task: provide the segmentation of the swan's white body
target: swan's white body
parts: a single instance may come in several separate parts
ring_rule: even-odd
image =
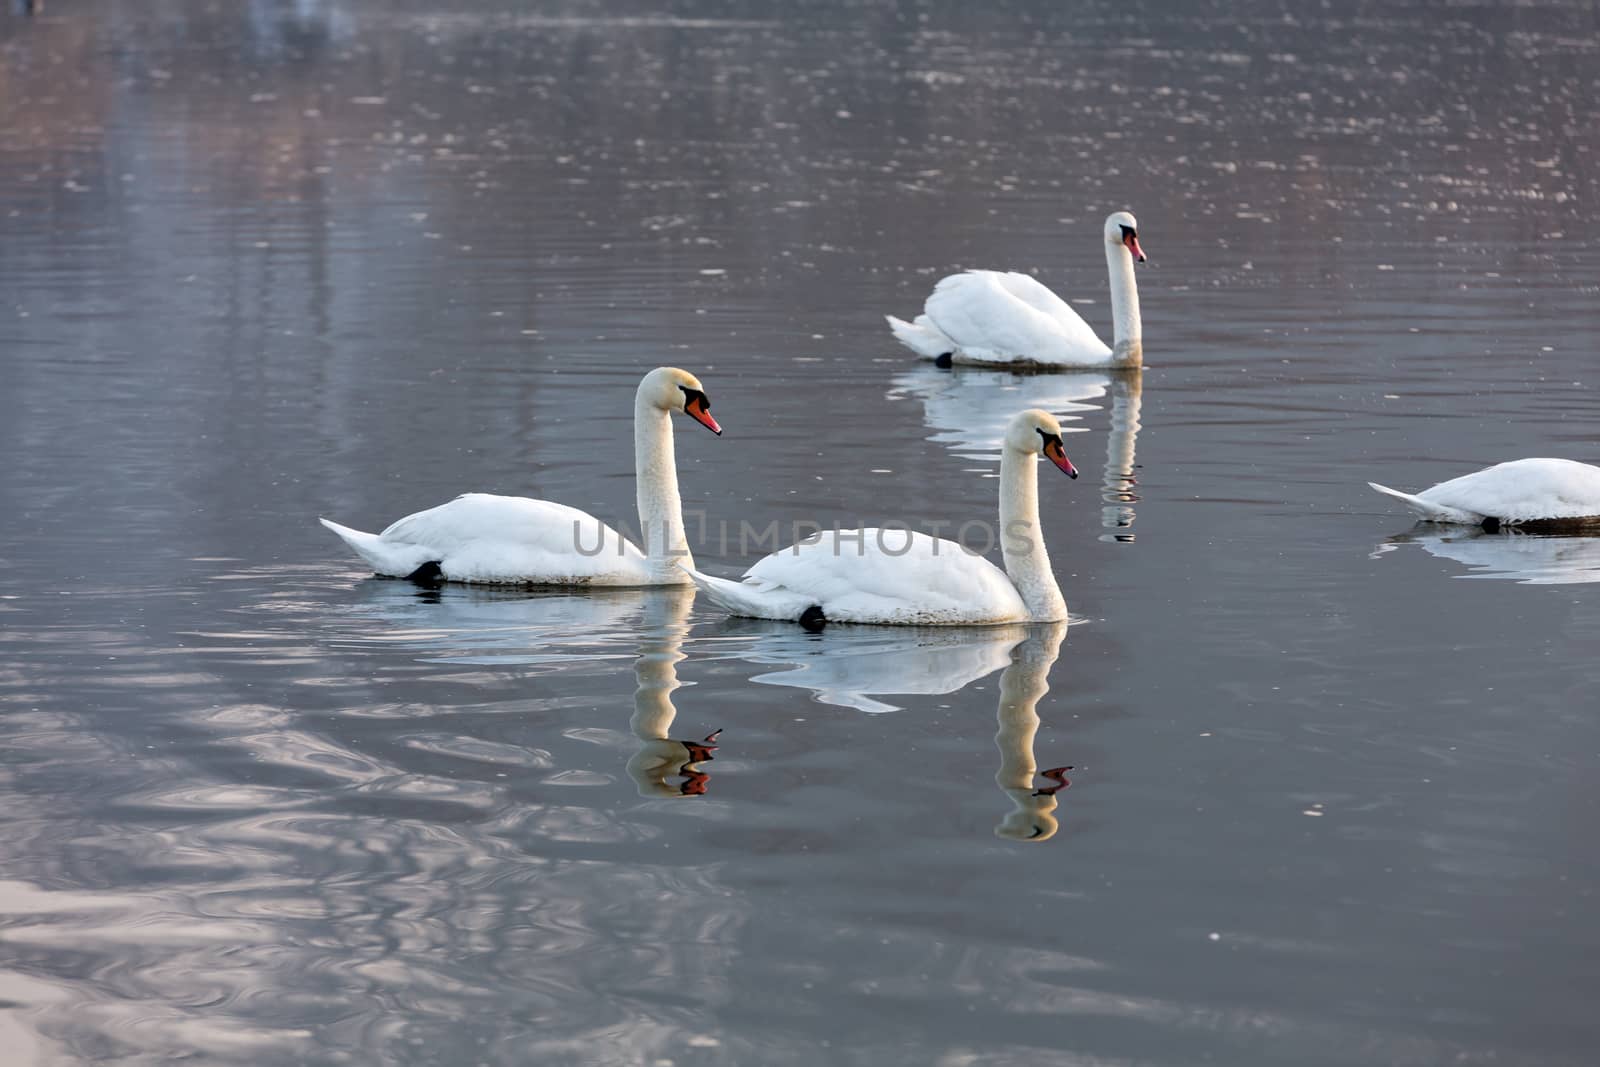
[[[1423,521],[1477,525],[1492,519],[1503,525],[1600,519],[1600,467],[1569,460],[1552,458],[1530,458],[1502,463],[1437,485],[1413,495],[1368,482],[1374,490],[1401,500]]]
[[[926,301],[923,314],[910,323],[889,315],[887,320],[897,340],[925,359],[945,357],[958,364],[1101,368],[1139,366],[1142,362],[1142,331],[1133,257],[1144,258],[1136,239],[1137,224],[1131,213],[1117,212],[1107,218],[1104,229],[1115,342],[1108,347],[1073,308],[1033,277],[1015,272],[975,270],[942,278]]]
[[[900,529],[829,531],[758,560],[739,583],[690,571],[695,582],[710,599],[735,615],[799,621],[811,609],[819,609],[827,622],[905,625],[983,625],[1068,619],[1066,605],[1054,577],[1040,530],[1037,500],[1037,455],[1051,447],[1056,465],[1076,476],[1060,447],[1060,426],[1050,413],[1033,409],[1016,416],[1008,429],[1000,470],[1000,538],[1006,567],[1004,571],[954,542]]]
[[[642,379],[635,400],[635,448],[638,512],[646,550],[641,551],[613,528],[581,510],[545,500],[468,492],[445,504],[406,516],[375,535],[320,519],[380,575],[406,577],[428,562],[437,564],[441,579],[458,582],[563,586],[639,586],[687,584],[678,562],[693,564],[684,535],[670,412],[685,411],[720,433],[705,408],[690,409],[705,398],[695,377],[675,368],[657,368]]]

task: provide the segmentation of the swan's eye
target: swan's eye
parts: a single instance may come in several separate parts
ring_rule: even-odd
[[[710,414],[710,401],[704,392],[684,386],[678,386],[685,395],[684,411],[692,417],[720,436],[721,432],[720,426]]]
[[[1119,223],[1122,234],[1124,240],[1131,238],[1137,239],[1138,235],[1136,229]]]
[[[1070,477],[1074,479],[1078,478],[1078,472],[1065,453],[1063,443],[1059,434],[1048,433],[1041,428],[1036,428],[1042,439],[1042,452],[1049,460]]]

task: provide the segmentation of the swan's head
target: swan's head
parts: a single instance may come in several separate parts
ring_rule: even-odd
[[[1138,226],[1135,218],[1130,212],[1120,211],[1108,216],[1105,222],[1104,232],[1107,243],[1111,245],[1120,245],[1128,249],[1135,260],[1145,263],[1146,257],[1141,248],[1138,239]]]
[[[698,378],[683,370],[671,367],[661,367],[650,372],[642,379],[638,392],[639,397],[664,411],[685,413],[718,435],[722,433],[720,426],[710,413],[710,402]]]
[[[1064,451],[1060,425],[1055,416],[1041,409],[1030,409],[1016,415],[1008,426],[1006,438],[1007,447],[1026,454],[1042,454],[1070,477],[1076,479],[1079,473]]]

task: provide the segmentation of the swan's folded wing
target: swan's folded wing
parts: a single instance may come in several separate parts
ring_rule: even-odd
[[[1541,520],[1579,519],[1600,515],[1600,467],[1558,458],[1530,458],[1506,462],[1437,485],[1416,495],[1429,503],[1495,517],[1507,523]]]
[[[587,512],[552,501],[541,501],[523,496],[496,496],[490,493],[465,493],[445,504],[396,520],[381,535],[383,540],[428,545],[443,559],[472,546],[497,545],[503,550],[540,553],[559,560],[595,560],[595,566],[583,566],[582,573],[604,569],[620,558],[642,558],[642,554],[616,531]]]
[[[929,319],[966,352],[990,352],[997,358],[1056,360],[1074,357],[1110,356],[1111,350],[1096,337],[1092,329],[1067,305],[1038,282],[1024,275],[984,271],[974,271],[943,278],[925,304]]]
[[[750,569],[746,579],[769,584],[812,598],[832,621],[920,621],[930,623],[1012,621],[1027,617],[1026,607],[1006,574],[983,557],[970,554],[957,543],[903,530],[870,528],[862,530],[834,531],[767,556]]]
[[[1089,325],[1078,312],[1050,289],[1031,276],[1017,272],[995,272],[996,281],[1012,296],[1053,319],[1072,343],[1086,347],[1105,347]]]

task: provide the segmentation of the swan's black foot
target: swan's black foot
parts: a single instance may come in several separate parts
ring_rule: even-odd
[[[814,605],[805,610],[797,621],[807,631],[813,633],[822,633],[827,621],[824,613],[820,606]]]
[[[407,575],[405,579],[425,587],[437,587],[444,584],[446,580],[443,574],[439,561],[429,561],[424,563]]]
[[[947,352],[941,354],[935,358],[934,365],[939,368],[947,369],[953,367],[953,353]]]
[[[1499,533],[1501,528],[1501,521],[1496,517],[1491,516],[1484,519],[1481,525],[1484,532],[1492,534]]]

